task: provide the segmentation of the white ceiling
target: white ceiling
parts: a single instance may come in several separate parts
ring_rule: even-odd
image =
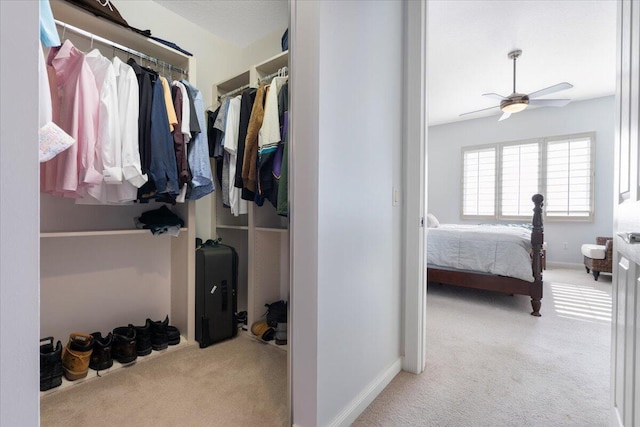
[[[153,0],[157,3],[221,38],[239,47],[245,47],[256,41],[261,39],[276,31],[283,31],[288,27],[289,17],[289,0],[204,0],[195,1],[173,0]]]
[[[527,94],[564,81],[574,84],[574,88],[543,97],[578,100],[610,95],[615,91],[616,2],[611,0],[428,0],[428,40],[429,124],[433,125],[494,115],[498,118],[501,113],[499,109],[460,117],[459,114],[497,105],[498,101],[482,98],[481,94],[494,92],[506,96],[512,93],[513,66],[506,54],[516,48],[524,52],[517,62],[517,92]],[[242,48],[272,33],[288,26],[288,0],[215,0],[197,1],[153,0],[221,38]]]
[[[513,65],[506,55],[515,48],[524,52],[517,62],[517,92],[527,94],[564,81],[571,83],[575,87],[542,98],[567,98],[578,100],[610,95],[615,92],[616,2],[608,0],[601,1],[573,0],[551,1],[452,1],[430,0],[428,4],[428,40],[429,124],[433,125],[493,115],[498,119],[501,112],[497,109],[460,118],[459,114],[496,105],[498,101],[483,98],[481,94],[494,92],[504,96],[511,95],[513,82]]]

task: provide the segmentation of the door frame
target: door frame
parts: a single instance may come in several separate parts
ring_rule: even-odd
[[[617,0],[617,31],[616,108],[614,170],[614,195],[613,200],[614,212],[612,228],[615,234],[618,230],[626,232],[639,230],[640,222],[636,214],[640,200],[638,177],[640,159],[638,135],[639,122],[640,94],[638,71],[640,58],[637,50],[640,39],[640,3],[636,0]],[[637,261],[639,252],[637,248],[631,246],[620,237],[614,234],[612,297],[611,346],[610,369],[610,425],[614,426],[637,425],[640,415],[637,410],[640,399],[637,377],[637,371],[640,367],[640,352],[637,347],[640,340],[640,336],[637,332],[640,308],[637,302],[640,289],[635,288],[639,273]],[[626,156],[629,160],[628,171],[625,176],[621,176],[621,164]],[[629,179],[629,186],[625,194],[620,192],[620,183],[623,178]],[[629,141],[626,154],[622,152],[622,141]]]
[[[402,369],[417,374],[424,372],[426,360],[426,246],[424,220],[426,210],[427,188],[426,170],[428,121],[427,72],[427,24],[428,4],[426,0],[405,2],[405,42],[404,63],[405,73],[403,152],[404,173],[403,252],[404,313],[403,324],[403,349],[404,355]]]

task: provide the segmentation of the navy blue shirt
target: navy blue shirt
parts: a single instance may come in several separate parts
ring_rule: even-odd
[[[176,156],[173,141],[173,137],[170,131],[163,87],[159,81],[154,84],[151,112],[151,128],[150,132],[151,154],[150,175],[155,184],[157,193],[167,193],[173,195],[179,194],[179,186],[178,181]]]

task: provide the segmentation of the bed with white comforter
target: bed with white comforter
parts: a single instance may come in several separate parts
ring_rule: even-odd
[[[449,268],[486,273],[516,278],[529,282],[534,282],[531,259],[531,230],[521,226],[493,225],[467,225],[441,224],[436,228],[427,228],[427,262],[429,266]]]

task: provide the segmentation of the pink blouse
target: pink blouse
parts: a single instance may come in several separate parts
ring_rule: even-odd
[[[55,69],[55,82],[59,96],[51,101],[60,105],[54,106],[54,121],[78,142],[48,162],[44,163],[41,177],[42,191],[74,198],[84,193],[81,189],[102,183],[102,172],[95,169],[97,131],[98,129],[98,117],[99,95],[94,76],[86,62],[84,53],[75,48],[68,39],[62,46],[51,49],[47,62]]]

